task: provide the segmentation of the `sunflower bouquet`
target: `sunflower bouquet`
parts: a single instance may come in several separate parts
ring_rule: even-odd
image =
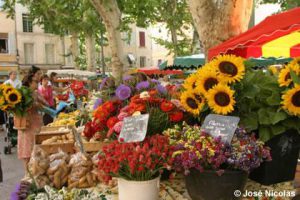
[[[278,76],[278,82],[280,86],[281,87],[285,89],[283,92],[282,99],[282,106],[289,114],[300,117],[300,57],[298,57],[293,60],[281,70]]]
[[[31,107],[33,102],[32,93],[30,89],[26,87],[22,87],[18,89],[13,88],[11,85],[7,85],[3,84],[0,87],[0,109],[3,111],[12,113],[16,116],[22,117],[26,115],[27,110]]]
[[[210,113],[225,115],[240,116],[240,125],[246,128],[248,132],[253,131],[257,131],[261,140],[266,141],[270,139],[274,136],[282,133],[290,129],[295,129],[300,130],[300,118],[295,116],[300,114],[300,105],[299,100],[300,94],[299,63],[299,59],[291,62],[286,68],[281,71],[278,78],[270,73],[259,70],[255,70],[250,67],[251,63],[240,57],[232,55],[220,55],[188,77],[183,84],[184,90],[181,95],[180,100],[186,111],[190,113],[201,121]],[[285,90],[287,86],[290,88]]]

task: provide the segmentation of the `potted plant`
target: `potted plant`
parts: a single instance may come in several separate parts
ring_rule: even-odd
[[[8,112],[14,114],[14,126],[16,129],[23,130],[28,126],[26,118],[26,114],[27,110],[31,107],[33,102],[32,93],[30,89],[26,87],[21,87],[20,89],[16,89],[9,85],[2,84],[0,88],[0,109],[6,112]]]
[[[269,171],[268,176],[265,172],[260,172],[255,176],[255,180],[265,184],[272,184],[293,179],[299,150],[300,132],[300,124],[299,111],[290,111],[293,105],[293,110],[299,110],[299,106],[296,100],[292,103],[291,98],[298,99],[297,92],[297,87],[294,83],[300,82],[300,68],[297,59],[289,64],[288,69],[284,69],[279,73],[279,78],[267,71],[251,69],[251,64],[242,58],[232,55],[220,55],[186,79],[183,85],[185,89],[181,96],[181,100],[182,104],[187,111],[195,116],[200,118],[200,123],[210,113],[214,113],[224,115],[231,115],[240,117],[240,125],[246,128],[247,132],[256,132],[259,139],[265,142],[271,149],[271,153],[273,158],[272,162],[262,164],[263,169],[265,165],[272,166],[264,171]],[[284,96],[281,94],[286,94],[284,87],[279,86],[285,86],[293,87],[295,88]],[[278,163],[285,163],[288,162],[288,166]],[[276,173],[279,171],[283,173]]]
[[[158,200],[160,175],[163,169],[172,167],[172,160],[173,148],[169,145],[169,141],[166,136],[158,135],[154,135],[146,138],[143,142],[137,143],[120,143],[116,141],[104,146],[99,156],[99,161],[98,165],[104,180],[107,181],[114,177],[118,177],[119,200],[130,200],[134,199],[145,200]]]
[[[234,190],[243,191],[247,180],[248,174],[251,170],[257,167],[265,160],[270,160],[269,150],[263,146],[264,143],[256,140],[254,136],[246,133],[245,129],[237,129],[232,141],[231,144],[222,142],[221,137],[214,138],[208,134],[200,131],[200,127],[184,125],[183,128],[169,129],[164,133],[171,138],[170,140],[175,147],[173,156],[174,158],[173,165],[173,169],[186,175],[186,186],[189,194],[193,200],[210,200],[221,199],[226,200],[239,199],[234,196]]]

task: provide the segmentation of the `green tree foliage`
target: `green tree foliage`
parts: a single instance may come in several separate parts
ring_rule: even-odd
[[[258,0],[257,3],[262,4],[270,3],[275,4],[275,3],[280,4],[282,10],[288,10],[293,8],[298,7],[300,6],[300,0]]]

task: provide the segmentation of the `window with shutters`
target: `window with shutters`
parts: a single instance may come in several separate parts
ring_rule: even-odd
[[[142,68],[146,66],[146,57],[144,56],[140,56],[140,68]]]
[[[23,32],[33,32],[33,28],[32,19],[30,19],[29,15],[25,14],[22,15],[23,28]]]
[[[145,41],[146,43],[145,38],[145,32],[141,31],[139,33],[139,42],[140,46],[139,44],[140,47],[145,47]]]
[[[33,64],[34,62],[34,44],[32,43],[24,43],[24,56],[25,64]]]
[[[45,44],[45,52],[46,64],[53,64],[55,63],[54,52],[54,44]]]
[[[5,54],[9,53],[8,44],[8,33],[0,33],[0,52],[1,54]]]

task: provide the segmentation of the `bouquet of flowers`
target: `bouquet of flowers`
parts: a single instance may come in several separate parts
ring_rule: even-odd
[[[181,102],[187,112],[196,117],[200,117],[200,121],[204,119],[208,113],[214,113],[224,115],[232,115],[241,117],[240,123],[248,132],[258,130],[260,139],[264,141],[267,141],[276,135],[283,133],[287,130],[294,129],[300,130],[300,118],[295,116],[300,116],[300,86],[300,66],[299,64],[300,58],[296,58],[279,73],[278,78],[267,71],[251,69],[251,63],[242,58],[234,55],[220,55],[206,64],[195,73],[189,76],[183,84],[184,90],[181,94]]]
[[[9,85],[2,84],[0,87],[0,109],[6,112],[9,112],[21,117],[26,115],[27,110],[31,107],[33,103],[32,92],[29,88],[25,87],[21,87],[20,89],[16,89]]]
[[[89,139],[93,137],[95,137],[95,139],[104,139],[109,129],[113,127],[119,120],[116,116],[119,112],[121,108],[122,102],[118,100],[111,100],[113,101],[108,101],[103,104],[96,109],[94,113],[94,117],[93,120],[86,123],[83,133],[83,135]]]
[[[170,146],[168,138],[166,136],[158,135],[154,135],[146,138],[143,142],[135,143],[119,143],[117,140],[103,147],[101,152],[99,155],[99,160],[98,167],[103,176],[103,179],[108,182],[112,177],[117,177],[129,180],[142,181],[151,180],[157,177],[161,174],[163,169],[170,169],[172,165],[173,160],[172,156],[173,152],[173,147]]]
[[[264,147],[264,143],[255,139],[254,135],[247,134],[245,130],[240,128],[236,130],[236,131],[231,144],[222,142],[220,137],[218,138],[214,138],[208,134],[200,131],[200,128],[196,126],[189,126],[185,124],[183,128],[170,129],[165,131],[164,134],[172,138],[173,137],[174,152],[173,157],[174,157],[173,168],[177,171],[188,174],[191,168],[196,169],[201,172],[204,170],[211,169],[220,174],[226,169],[240,170],[248,172],[255,168],[259,167],[261,162],[265,160],[271,160],[269,148]],[[177,142],[174,142],[174,135],[177,139]]]

